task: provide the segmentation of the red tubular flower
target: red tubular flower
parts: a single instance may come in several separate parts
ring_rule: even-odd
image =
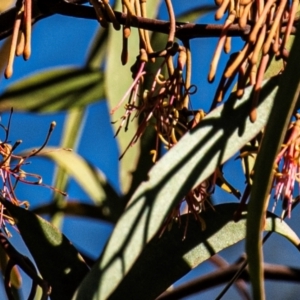
[[[291,125],[287,133],[286,140],[275,162],[276,164],[276,171],[274,176],[273,185],[275,190],[274,194],[275,202],[273,209],[273,211],[279,198],[283,201],[283,215],[287,210],[289,218],[291,214],[291,207],[293,200],[293,196],[295,184],[296,180],[299,183],[300,165],[300,115],[297,115],[297,120],[293,123]]]

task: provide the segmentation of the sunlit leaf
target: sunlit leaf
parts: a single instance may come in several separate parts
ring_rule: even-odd
[[[0,49],[0,72],[2,73],[6,67],[7,65],[10,48],[11,42],[11,37],[8,37],[2,44],[2,45]],[[0,78],[3,77],[2,75]]]
[[[251,186],[253,182],[253,170],[259,146],[259,142],[260,141],[256,140],[248,143],[243,147],[240,150],[240,154],[239,158],[241,159],[242,168],[245,175],[246,183],[249,183]]]
[[[69,109],[73,107],[83,107],[89,104],[104,98],[103,73],[98,70],[94,70],[70,68],[59,68],[46,71],[30,76],[11,85],[0,97],[0,111],[10,110],[12,106],[15,110],[22,111],[47,112],[54,112]]]
[[[215,206],[215,210],[210,209],[200,214],[201,218],[205,221],[206,228],[203,232],[199,223],[193,218],[185,216],[181,216],[181,225],[177,224],[173,224],[172,229],[164,233],[161,238],[156,237],[151,240],[144,249],[132,268],[124,277],[121,283],[115,291],[110,297],[112,299],[120,299],[128,290],[133,291],[135,299],[154,299],[167,289],[171,285],[201,263],[220,251],[235,244],[246,237],[246,211],[244,211],[240,222],[234,222],[232,218],[239,205],[238,203],[228,203]],[[292,242],[297,247],[300,242],[299,238],[291,228],[283,221],[272,213],[268,213],[265,230],[275,232],[282,235]],[[185,240],[181,240],[187,227],[187,236]]]
[[[81,132],[85,122],[85,109],[81,108],[74,108],[68,111],[64,123],[64,128],[62,133],[60,147],[65,148],[70,148],[76,151],[78,142],[79,142],[81,136]],[[51,221],[57,228],[61,228],[63,218],[63,214],[60,209],[65,206],[67,201],[64,196],[59,193],[54,193],[53,202],[53,209],[51,213],[52,217]],[[67,172],[62,168],[60,166],[56,166],[56,171],[54,177],[54,185],[58,190],[63,191],[67,191],[67,185],[69,177]]]
[[[78,154],[72,151],[63,150],[59,150],[52,148],[48,147],[41,151],[39,155],[40,156],[51,159],[57,164],[65,169],[81,186],[87,193],[95,202],[95,203],[103,201],[106,197],[106,193],[103,188],[108,184],[105,175],[101,172],[95,168],[82,157]]]
[[[21,235],[24,241],[35,261],[42,276],[52,288],[51,293],[51,299],[69,299],[82,279],[88,272],[88,268],[87,266],[77,251],[72,245],[68,239],[47,221],[37,216],[33,213],[29,211],[14,205],[10,202],[0,197],[0,200],[4,205],[14,219],[17,225]]]
[[[116,220],[120,214],[120,213],[123,208],[123,204],[120,198],[113,188],[108,182],[104,174],[79,155],[73,152],[62,150],[55,150],[50,148],[46,148],[38,155],[52,160],[59,166],[65,170],[82,188],[93,201],[98,205],[103,205],[103,208],[112,219]]]
[[[249,264],[249,269],[252,286],[253,299],[265,299],[263,279],[263,270],[262,266],[263,260],[263,255],[261,247],[261,230],[264,220],[264,215],[267,205],[269,197],[273,175],[274,162],[284,138],[287,128],[295,109],[300,92],[300,66],[299,62],[300,44],[300,25],[297,26],[298,31],[292,47],[286,68],[283,74],[280,78],[280,85],[274,102],[274,106],[270,115],[270,120],[266,128],[254,168],[255,169],[252,189],[249,204],[249,212],[247,222],[247,231],[246,248]]]
[[[17,266],[14,266],[11,271],[10,278],[11,286],[19,290],[22,285],[22,279],[21,275]],[[10,258],[2,246],[1,244],[0,246],[0,269],[3,275],[5,274],[6,268]]]
[[[156,141],[155,139],[156,135],[155,130],[149,126],[145,134],[141,138],[141,147],[140,156],[138,161],[136,170],[133,173],[133,180],[131,186],[131,188],[128,193],[131,197],[131,192],[135,191],[137,184],[144,181],[150,168],[153,164],[151,162],[152,157],[149,154],[149,150],[155,149],[155,145]],[[206,6],[202,6],[185,12],[176,17],[176,21],[181,22],[193,22],[205,14],[211,11],[215,10],[215,6],[208,5]],[[143,90],[147,89],[148,90],[150,89],[153,83],[153,76],[161,66],[162,62],[164,58],[156,58],[155,62],[147,64],[146,69],[146,74],[144,77]],[[166,43],[166,35],[155,31],[150,33],[151,39],[151,45],[155,51],[162,50],[162,48]],[[160,73],[166,75],[168,71],[165,65]]]
[[[11,7],[12,7],[15,2],[15,0],[1,0],[0,5],[0,13],[3,12]]]
[[[217,166],[221,164],[232,156],[246,143],[254,137],[265,125],[269,115],[276,89],[277,77],[263,86],[261,93],[262,102],[258,107],[258,120],[253,124],[249,119],[249,110],[251,104],[248,100],[251,89],[247,89],[242,100],[237,100],[233,97],[223,105],[215,109],[208,115],[192,130],[184,135],[178,143],[166,153],[164,157],[150,170],[148,180],[140,185],[128,203],[126,210],[120,218],[100,260],[95,265],[83,283],[91,288],[89,292],[79,289],[79,295],[83,296],[82,291],[88,299],[106,299],[122,281],[124,275],[128,272],[147,244],[157,233],[173,206],[181,200],[193,187],[202,182],[213,173]]]
[[[149,126],[146,131],[141,138],[141,143],[140,154],[136,169],[132,174],[133,175],[131,186],[127,196],[131,196],[133,191],[134,191],[140,182],[144,181],[151,166],[153,165],[152,160],[152,156],[150,156],[149,150],[155,149],[156,145],[156,136],[154,128]],[[187,22],[185,21],[193,22],[204,14],[211,11],[215,9],[215,6],[204,6],[188,11],[175,18],[179,22]],[[146,69],[147,74],[144,77],[143,90],[150,89],[153,83],[153,76],[160,67],[162,63],[162,59],[157,58],[155,62],[150,64],[147,64]],[[155,32],[150,33],[151,39],[151,43],[152,47],[156,50],[161,50],[166,43],[166,35],[161,33]],[[164,67],[161,73],[163,74],[167,72],[166,68]]]
[[[63,148],[70,148],[74,151],[76,150],[82,135],[83,126],[85,125],[86,117],[86,112],[84,109],[80,108],[74,108],[72,109],[67,111],[66,118],[63,129],[60,145]]]
[[[276,57],[274,56],[271,62],[264,75],[264,78],[267,79],[271,77],[275,76],[279,74],[283,71],[285,62],[281,59],[276,59]],[[289,52],[291,48],[294,40],[294,36],[290,36],[290,37],[287,44],[287,49]]]

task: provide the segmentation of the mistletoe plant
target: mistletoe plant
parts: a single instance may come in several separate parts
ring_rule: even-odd
[[[298,0],[243,0],[239,1],[219,0],[207,7],[195,2],[193,9],[178,15],[176,1],[121,0],[110,4],[108,0],[19,0],[15,1],[5,0],[0,4],[0,39],[4,40],[0,54],[4,76],[12,81],[0,94],[0,112],[10,112],[8,123],[1,122],[3,138],[0,142],[0,176],[2,184],[0,198],[0,265],[7,299],[20,299],[22,277],[27,276],[33,281],[27,299],[178,299],[214,286],[228,282],[216,299],[221,299],[232,285],[236,286],[242,297],[251,298],[245,282],[250,280],[252,299],[265,299],[264,279],[276,279],[299,282],[299,269],[264,264],[262,248],[273,231],[283,236],[299,249],[300,241],[294,230],[285,221],[299,200],[300,142],[300,116],[297,112],[300,86]],[[14,82],[15,58],[22,55],[26,61],[36,54],[34,50],[43,41],[35,41],[32,26],[43,18],[51,18],[56,14],[73,17],[74,25],[78,18],[97,21],[99,28],[90,46],[84,66],[80,68],[66,67],[48,69]],[[104,173],[75,151],[88,106],[106,98],[119,152],[120,194],[108,181]],[[42,114],[66,111],[61,143],[58,147],[47,146],[55,125],[53,121],[45,140],[38,148],[19,151],[21,140],[11,141],[12,130],[11,119],[19,116],[12,111],[36,112]],[[113,231],[97,260],[89,259],[84,245],[79,245],[80,252],[60,231],[64,214],[112,223]],[[217,38],[207,74],[193,63],[199,51],[193,48],[193,39]],[[221,268],[182,287],[168,289],[179,279],[207,259]],[[57,167],[52,186],[43,183],[42,175],[26,171],[36,157],[50,159]],[[237,254],[238,262],[229,266],[217,253],[244,239],[246,240],[246,255]],[[30,192],[35,193],[33,185],[46,187],[52,191],[51,201],[31,210]],[[218,80],[214,93],[207,99],[202,99],[200,85],[194,83],[198,77],[207,77],[208,84]],[[233,157],[240,162],[244,183],[242,187],[227,180],[233,163]],[[82,188],[93,204],[81,201],[75,195],[68,199],[69,185],[71,176]],[[197,20],[204,14],[210,12],[223,23],[198,24]],[[23,248],[15,246],[11,234],[21,236],[32,257],[27,257]],[[231,194],[233,204],[218,198],[219,189]],[[278,201],[282,201],[282,211],[277,217],[274,213]],[[19,192],[20,185],[27,185],[27,196]],[[168,20],[160,20],[161,11],[166,13]],[[222,70],[222,50],[226,61]]]

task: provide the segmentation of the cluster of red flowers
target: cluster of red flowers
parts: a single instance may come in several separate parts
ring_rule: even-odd
[[[283,212],[282,217],[287,211],[289,218],[291,214],[291,207],[293,202],[294,196],[294,189],[297,181],[299,187],[300,178],[299,176],[300,172],[300,115],[297,115],[297,120],[291,124],[288,130],[285,141],[280,152],[277,157],[276,162],[276,168],[274,176],[273,185],[275,190],[274,195],[275,200],[274,209],[278,200],[281,199],[283,202]],[[300,187],[298,190],[298,193],[300,191]]]

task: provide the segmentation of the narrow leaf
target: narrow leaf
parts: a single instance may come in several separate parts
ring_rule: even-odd
[[[64,124],[63,132],[61,138],[60,146],[63,148],[72,148],[74,152],[75,151],[80,140],[81,135],[86,118],[86,112],[84,109],[80,108],[73,108],[75,109],[68,110]]]
[[[40,156],[53,160],[55,163],[63,168],[75,179],[91,198],[96,204],[102,201],[106,198],[106,194],[103,188],[105,186],[108,184],[104,174],[95,168],[82,157],[78,154],[72,151],[64,150],[63,149],[59,150],[55,148],[47,147],[39,153],[39,157]]]
[[[156,148],[156,132],[153,127],[149,126],[143,134],[141,138],[141,142],[140,153],[139,158],[136,165],[137,166],[135,170],[132,174],[132,182],[129,190],[126,195],[126,199],[127,198],[131,197],[133,192],[135,191],[137,187],[142,181],[146,180],[149,169],[153,166],[152,157],[148,151]],[[216,8],[213,6],[202,6],[194,10],[190,10],[176,17],[176,21],[182,22],[186,21],[193,22],[204,14]],[[143,90],[147,89],[151,89],[153,82],[153,76],[161,66],[162,63],[162,59],[157,58],[155,62],[147,65],[146,69],[146,73],[144,77]],[[166,42],[166,35],[156,32],[151,32],[151,44],[153,48],[157,50],[161,48]],[[162,74],[167,73],[166,67],[163,67]]]
[[[10,277],[11,287],[16,289],[20,289],[22,285],[22,278],[19,270],[17,266],[14,266],[11,271]],[[2,245],[0,247],[0,269],[3,275],[4,275],[7,267],[8,261],[9,263],[10,258],[6,252]]]
[[[147,174],[151,166],[153,166],[152,158],[150,155],[149,150],[155,149],[156,145],[156,132],[153,127],[149,126],[146,130],[146,132],[142,135],[141,140],[140,154],[135,171],[132,174],[132,182],[129,190],[126,196],[132,196],[132,194],[136,189],[139,184],[146,179]],[[187,11],[175,18],[177,22],[193,22],[205,14],[216,9],[216,6],[207,5],[209,6],[201,6],[197,8]],[[146,69],[146,73],[144,77],[143,90],[147,89],[150,90],[153,83],[153,76],[161,66],[162,62],[162,59],[157,58],[155,62],[147,65]],[[151,44],[153,48],[157,50],[161,49],[162,45],[166,45],[166,35],[156,32],[151,32]],[[166,67],[163,67],[162,74],[167,73]]]
[[[98,205],[103,205],[103,210],[106,207],[108,214],[110,214],[111,219],[116,220],[120,214],[123,208],[122,202],[120,198],[113,188],[107,181],[106,177],[102,172],[93,166],[82,157],[74,152],[66,151],[62,150],[58,151],[59,150],[54,151],[50,148],[46,148],[38,155],[50,159],[66,171],[69,175],[73,177],[76,181],[93,201]]]
[[[80,255],[67,238],[48,222],[29,211],[14,205],[3,198],[0,198],[1,203],[4,205],[14,219],[17,225],[21,235],[25,243],[33,257],[42,276],[52,288],[50,296],[52,300],[59,299],[69,299],[82,279],[88,272],[89,269],[83,260]]]
[[[273,169],[276,156],[279,151],[282,142],[300,93],[300,67],[299,63],[300,43],[300,25],[298,25],[296,37],[290,53],[286,68],[281,77],[278,92],[276,96],[273,108],[265,131],[260,150],[258,154],[254,169],[255,169],[252,189],[249,204],[249,212],[247,222],[247,231],[246,248],[249,264],[250,277],[252,285],[253,299],[265,299],[262,267],[263,257],[261,241],[261,230],[263,223],[264,215],[268,202],[271,187],[271,183],[273,176]]]
[[[111,216],[112,215],[107,213],[108,211],[106,205],[93,205],[82,202],[79,200],[73,199],[65,202],[65,204],[60,208],[59,212],[69,216],[73,216],[85,218],[89,218],[100,221],[113,222],[117,221]],[[31,211],[39,215],[44,214],[49,214],[49,215],[53,214],[53,211],[57,210],[57,205],[53,202],[49,204],[42,204]]]
[[[248,100],[251,89],[247,89],[243,99],[237,100],[233,97],[224,104],[213,111],[208,115],[192,130],[183,136],[180,140],[150,171],[148,181],[142,183],[132,197],[124,213],[119,220],[101,258],[83,282],[90,287],[89,293],[79,289],[79,299],[106,299],[122,281],[124,275],[129,271],[147,243],[151,240],[161,227],[163,222],[173,206],[179,202],[195,185],[200,183],[213,173],[216,167],[228,159],[241,147],[255,136],[264,127],[273,103],[277,78],[265,84],[261,92],[263,101],[258,107],[258,120],[254,123],[250,122],[248,115],[251,104]],[[80,298],[84,294],[86,298]]]
[[[172,229],[164,233],[161,238],[155,237],[146,246],[130,271],[126,274],[118,287],[110,297],[110,299],[120,299],[128,290],[132,291],[132,299],[154,299],[167,289],[171,285],[201,263],[220,251],[235,244],[245,238],[246,232],[246,211],[244,211],[241,219],[238,223],[233,221],[233,214],[238,209],[239,203],[228,203],[215,206],[214,210],[210,209],[200,214],[206,225],[206,229],[202,232],[199,222],[194,219],[185,215],[181,217],[181,225],[173,224]],[[268,213],[265,230],[279,233],[291,241],[298,248],[300,240],[293,230],[283,221],[272,213]],[[187,236],[185,240],[182,240],[186,228],[187,226]]]
[[[0,72],[2,73],[6,67],[7,65],[9,54],[11,43],[11,37],[8,37],[2,44],[0,50]],[[1,10],[1,3],[0,5],[0,12]]]
[[[60,146],[63,148],[71,148],[74,152],[77,148],[77,144],[81,136],[81,132],[85,122],[85,110],[81,108],[74,108],[68,111],[64,123],[64,128],[62,133]],[[57,227],[57,228],[61,228],[62,223],[63,219],[63,215],[61,211],[58,213],[54,212],[61,209],[60,208],[65,206],[67,201],[64,196],[58,193],[54,193],[53,204],[54,206],[51,215],[52,218],[51,223]],[[67,172],[62,168],[56,165],[56,170],[54,178],[54,185],[58,190],[62,191],[66,191],[69,177]]]
[[[140,147],[140,154],[139,158],[136,163],[136,168],[132,175],[132,181],[129,189],[125,196],[126,203],[131,197],[136,189],[142,182],[147,180],[148,173],[150,169],[154,164],[151,157],[150,150],[155,149],[156,139],[156,133],[155,129],[151,126],[146,128],[146,129],[141,138]]]
[[[107,42],[109,29],[106,29],[102,27],[99,27],[91,45],[89,50],[86,64],[88,68],[95,69],[99,69],[104,60],[105,56],[107,52]]]
[[[98,70],[91,71],[87,69],[65,68],[58,68],[38,73],[12,84],[0,97],[0,110],[5,111],[10,110],[12,106],[15,110],[22,111],[47,112],[54,112],[69,109],[73,107],[83,107],[98,100],[103,99],[104,95],[103,78],[103,73]]]
[[[282,72],[284,68],[285,62],[281,59],[276,58],[275,54],[271,62],[264,75],[264,79],[267,79],[271,77],[276,76]],[[286,46],[286,50],[290,51],[295,37],[294,36],[290,36]]]

